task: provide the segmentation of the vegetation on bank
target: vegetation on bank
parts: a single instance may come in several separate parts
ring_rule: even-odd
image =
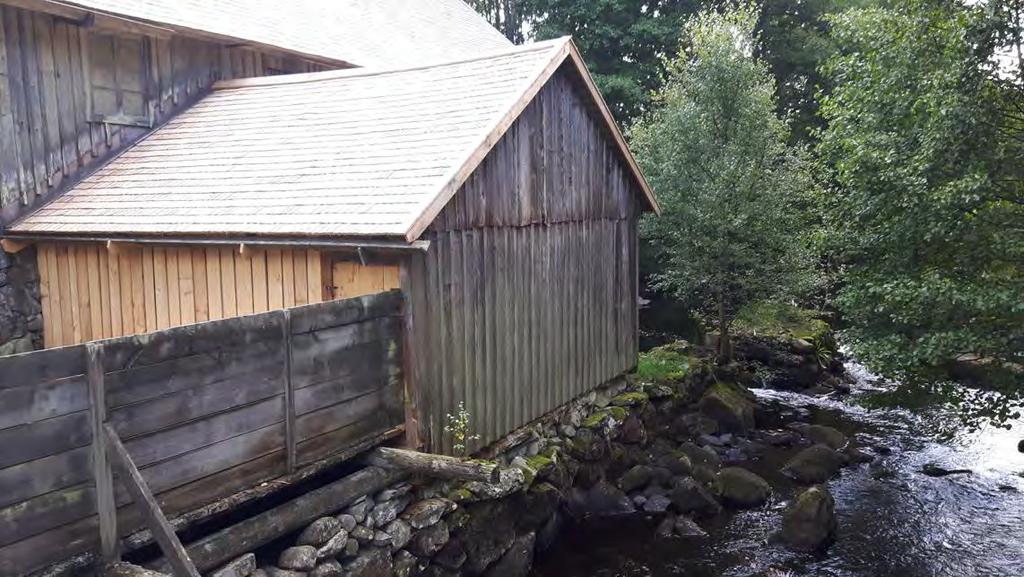
[[[665,215],[642,226],[642,273],[650,288],[693,308],[710,330],[727,334],[733,329],[770,334],[766,319],[799,333],[801,323],[815,320],[792,315],[794,305],[831,311],[845,345],[875,372],[968,409],[971,416],[998,421],[1014,418],[1024,399],[1024,119],[1024,0],[774,0],[768,3],[727,0],[474,0],[511,39],[574,36],[618,120],[630,129],[632,144],[663,205]],[[654,359],[643,359],[639,371],[665,375],[670,370]],[[954,381],[980,385],[982,390],[948,386]]]

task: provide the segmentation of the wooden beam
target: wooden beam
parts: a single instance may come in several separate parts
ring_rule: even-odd
[[[108,460],[106,436],[104,429],[106,418],[104,355],[103,345],[96,343],[88,343],[85,348],[87,381],[89,390],[92,433],[92,454],[96,496],[96,505],[99,522],[102,562],[106,565],[119,560],[117,533],[117,508],[114,493],[112,473]]]
[[[330,484],[302,495],[293,500],[254,516],[193,543],[188,548],[188,554],[198,568],[204,571],[220,566],[232,559],[303,527],[322,516],[342,509],[362,496],[375,493],[402,479],[404,475],[400,472],[377,467],[368,467]],[[166,562],[157,563],[156,570],[167,570]]]
[[[500,470],[497,464],[479,461],[469,461],[443,455],[432,454],[395,448],[380,447],[368,453],[364,460],[369,464],[391,469],[426,475],[431,477],[494,483],[499,481]]]
[[[178,577],[200,577],[199,573],[155,499],[114,429],[108,423],[104,428],[109,451],[113,461],[121,473],[122,481],[126,484],[134,502],[140,509],[150,528],[156,541],[160,546],[174,575]]]
[[[294,393],[292,379],[292,342],[291,309],[285,309],[281,311],[282,317],[282,336],[284,360],[282,377],[284,394],[286,451],[287,463],[287,471],[290,475],[296,468],[297,446],[296,442]]]
[[[11,254],[17,253],[34,243],[30,241],[23,241],[5,238],[0,240],[0,248],[2,248],[4,252]]]
[[[299,238],[291,237],[274,238],[270,237],[242,240],[235,238],[198,238],[174,236],[139,237],[113,237],[102,235],[52,235],[16,233],[10,232],[5,234],[5,238],[16,241],[66,243],[116,243],[124,246],[135,245],[177,245],[203,247],[234,247],[244,242],[248,248],[292,248],[338,250],[355,250],[359,249],[383,252],[426,252],[430,246],[430,241],[379,240],[365,239],[335,240],[318,237]]]

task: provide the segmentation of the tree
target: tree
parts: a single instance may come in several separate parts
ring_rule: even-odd
[[[654,110],[639,121],[630,135],[640,163],[663,205],[663,216],[644,220],[641,230],[661,265],[653,277],[656,286],[692,303],[708,318],[715,319],[720,335],[720,361],[730,360],[729,329],[738,309],[751,302],[794,294],[812,281],[809,253],[803,240],[802,209],[812,185],[801,150],[788,146],[788,126],[776,115],[775,84],[765,64],[753,56],[757,41],[754,31],[758,12],[752,4],[738,2],[722,12],[704,11],[690,19],[684,28],[688,42],[667,65],[668,73],[664,87],[655,95]]]
[[[651,92],[659,88],[664,70],[664,57],[675,52],[679,44],[683,24],[687,17],[695,13],[701,4],[700,0],[523,0],[534,38],[540,40],[572,35],[609,106],[620,123],[627,125],[647,108]]]
[[[1024,361],[1024,101],[1021,66],[999,66],[993,55],[1020,33],[1018,1],[969,5],[951,0],[910,0],[883,7],[850,11],[832,19],[833,35],[840,48],[823,69],[835,87],[822,101],[821,113],[827,123],[819,150],[834,179],[829,214],[836,256],[844,269],[838,303],[849,327],[845,334],[855,353],[875,370],[908,382],[932,382],[957,377],[967,369],[1007,392],[1020,395]],[[995,418],[1009,415],[1009,404],[987,408]]]
[[[519,44],[524,41],[524,26],[527,19],[527,0],[468,0],[469,4],[493,26],[513,43]]]

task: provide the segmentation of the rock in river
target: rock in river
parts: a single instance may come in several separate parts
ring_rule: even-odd
[[[763,478],[745,469],[738,467],[728,467],[721,470],[718,475],[717,481],[722,499],[726,504],[739,508],[750,508],[762,506],[771,495],[771,487]]]
[[[573,489],[570,494],[568,505],[569,510],[575,517],[580,518],[591,516],[604,516],[634,513],[636,509],[633,503],[623,491],[607,482],[602,480],[594,485],[589,490]]]
[[[675,484],[671,497],[674,506],[680,513],[692,513],[698,516],[707,517],[717,515],[721,510],[721,506],[708,491],[692,478],[684,478],[678,480]]]
[[[825,549],[834,539],[837,526],[834,508],[834,499],[825,487],[820,485],[806,489],[793,500],[783,513],[782,539],[790,549],[807,552]]]
[[[816,484],[825,482],[837,473],[844,463],[844,459],[840,454],[823,444],[817,444],[803,450],[790,460],[782,469],[783,474],[802,484]]]
[[[724,432],[744,432],[755,427],[756,399],[751,392],[738,384],[719,382],[710,387],[704,394],[698,404],[701,413],[717,421]]]

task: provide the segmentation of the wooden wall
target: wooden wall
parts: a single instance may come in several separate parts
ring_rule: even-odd
[[[428,255],[409,264],[415,401],[422,415],[432,449],[451,451],[451,439],[443,432],[444,416],[464,401],[481,447],[634,367],[637,356],[637,219],[640,193],[596,114],[587,103],[573,73],[563,68],[546,85],[423,236],[432,243]]]
[[[401,365],[402,294],[396,292],[319,304],[102,341],[103,375],[102,395],[89,390],[84,344],[0,358],[0,535],[0,575],[18,576],[96,546],[98,535],[91,453],[93,422],[104,411],[93,411],[91,398],[105,398],[106,417],[118,433],[169,518],[287,473],[289,460],[298,468],[395,430],[404,421]],[[118,527],[122,536],[141,527],[141,518],[124,488],[117,482]],[[287,374],[285,359],[290,356],[292,370]]]
[[[148,132],[149,126],[138,124],[138,118],[116,118],[118,110],[128,117],[145,111],[151,122],[160,122],[201,96],[216,79],[319,70],[323,67],[284,55],[226,46],[180,36],[155,38],[128,34],[115,35],[123,41],[114,56],[101,49],[109,32],[81,26],[65,19],[0,5],[0,228],[60,191],[61,185]],[[123,88],[118,96],[109,85],[114,81]]]
[[[47,348],[152,331],[178,326],[321,302],[325,299],[326,280],[323,275],[320,252],[315,250],[246,250],[244,254],[236,247],[209,248],[187,247],[121,247],[111,252],[102,244],[80,243],[76,244],[39,244],[37,253],[44,324],[44,341]],[[338,295],[342,297],[376,293],[385,288],[373,291]]]
[[[359,262],[343,260],[335,260],[331,266],[332,288],[332,294],[334,298],[348,298],[367,295],[400,288],[399,277],[401,267],[397,264],[363,264]]]

